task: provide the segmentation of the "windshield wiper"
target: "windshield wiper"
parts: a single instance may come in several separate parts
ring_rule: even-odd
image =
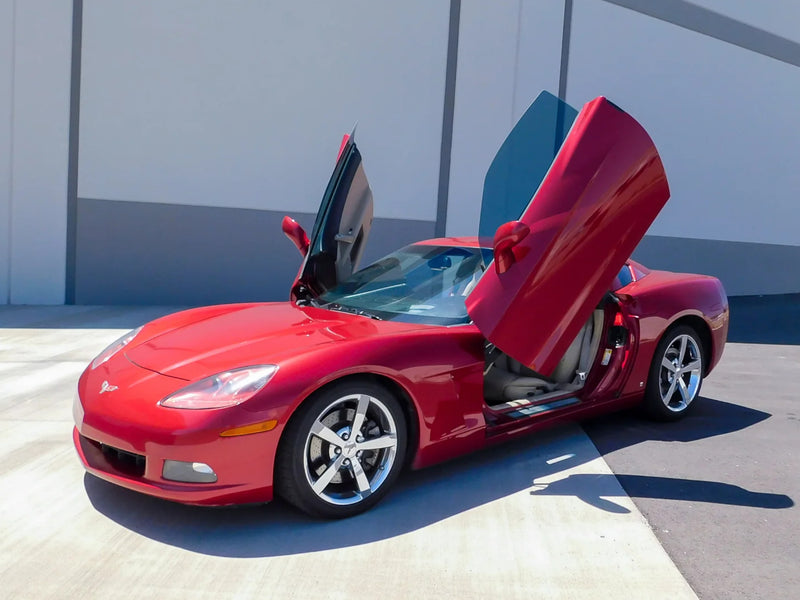
[[[359,310],[357,314],[368,317],[369,318],[375,320],[383,320],[381,317],[376,314],[368,312],[363,310]]]
[[[382,320],[382,318],[375,314],[364,310],[352,307],[344,306],[340,304],[336,303],[326,303],[321,307],[331,310],[364,316],[376,320]]]
[[[293,290],[296,296],[296,302],[298,306],[307,306],[309,305],[317,308],[321,308],[321,303],[317,299],[315,295],[307,288],[303,285],[298,285],[295,290]]]

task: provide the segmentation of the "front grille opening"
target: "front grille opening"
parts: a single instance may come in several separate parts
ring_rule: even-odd
[[[145,456],[129,452],[101,443],[100,448],[105,458],[113,468],[122,473],[129,476],[142,477],[144,476],[146,460]]]

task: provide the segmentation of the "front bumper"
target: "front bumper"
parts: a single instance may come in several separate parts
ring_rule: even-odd
[[[73,431],[73,441],[79,457],[86,471],[106,481],[132,490],[161,498],[187,504],[210,505],[221,505],[269,502],[273,496],[271,477],[273,458],[257,451],[241,457],[241,463],[249,468],[231,465],[231,458],[238,462],[238,452],[234,452],[223,461],[216,461],[212,458],[205,458],[211,464],[218,464],[215,468],[218,478],[217,483],[182,483],[162,478],[164,460],[183,460],[172,458],[177,454],[186,457],[187,451],[185,447],[178,453],[169,448],[154,448],[147,456],[116,447],[111,444],[85,436],[75,427]],[[238,446],[250,446],[248,439],[245,443]],[[247,437],[264,437],[256,435]]]
[[[93,475],[120,486],[157,497],[188,504],[219,505],[268,502],[273,498],[273,468],[281,428],[263,432],[229,437],[220,436],[221,431],[261,420],[264,415],[235,407],[219,410],[185,410],[160,407],[157,400],[187,383],[139,368],[126,362],[118,364],[115,372],[94,372],[88,369],[81,378],[73,407],[74,424],[73,439],[77,453],[85,469]],[[187,483],[164,478],[164,461],[177,461],[188,464],[201,463],[210,467],[216,475],[216,481]],[[102,393],[101,380],[114,382],[114,391]]]

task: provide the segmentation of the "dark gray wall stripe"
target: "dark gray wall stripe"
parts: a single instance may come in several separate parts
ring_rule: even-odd
[[[449,194],[449,188],[454,112],[460,17],[461,0],[451,0],[450,7],[448,42],[446,65],[442,132],[440,154],[440,167],[437,206],[437,212],[435,224],[435,235],[440,237],[445,235]]]
[[[89,199],[78,198],[75,293],[75,304],[142,305],[195,305],[228,302],[283,300],[302,260],[294,246],[279,233],[283,212]],[[715,275],[722,280],[729,295],[800,293],[800,272],[793,267],[800,262],[800,246],[790,246],[655,236],[645,236],[633,256],[651,268]],[[364,260],[365,264],[405,244],[434,235],[435,222],[375,218]],[[304,227],[311,227],[315,216],[310,213],[292,214]]]
[[[65,304],[75,304],[76,241],[78,173],[80,97],[83,0],[74,0],[73,5],[70,100],[68,150],[67,211],[66,252]]]
[[[800,263],[800,246],[683,238],[650,235],[645,237],[632,256],[650,268],[682,272],[701,273],[717,276],[723,283],[729,296],[761,294],[780,294],[800,292],[800,271],[795,266]]]
[[[800,66],[800,43],[788,39],[684,0],[660,0],[656,3],[652,0],[605,0],[606,2],[644,14],[699,33],[796,66]]]
[[[75,304],[192,305],[250,301],[285,300],[302,259],[295,247],[281,234],[280,224],[285,212],[78,198],[75,291]],[[362,265],[408,243],[434,236],[435,222],[382,218],[375,218]],[[293,217],[310,230],[316,216],[312,213],[294,213]]]
[[[566,101],[569,54],[573,7],[573,0],[565,0],[563,26],[559,82],[558,97]]]

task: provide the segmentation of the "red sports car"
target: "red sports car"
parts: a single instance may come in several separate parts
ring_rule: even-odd
[[[601,96],[577,112],[546,93],[535,102],[504,142],[486,178],[481,228],[496,230],[493,240],[479,237],[428,240],[407,246],[360,270],[356,269],[372,222],[372,196],[353,137],[346,135],[310,239],[297,223],[286,217],[283,229],[305,257],[287,302],[214,306],[184,311],[155,320],[123,336],[98,355],[80,377],[74,408],[74,444],[88,472],[123,487],[179,502],[214,505],[271,501],[275,492],[305,512],[324,517],[347,517],[369,508],[385,495],[403,467],[421,468],[552,424],[640,404],[656,419],[678,419],[691,408],[704,378],[720,360],[728,329],[728,305],[722,285],[713,277],[652,271],[628,258],[670,195],[662,164],[650,137],[632,117]],[[541,112],[554,117],[542,126]]]

